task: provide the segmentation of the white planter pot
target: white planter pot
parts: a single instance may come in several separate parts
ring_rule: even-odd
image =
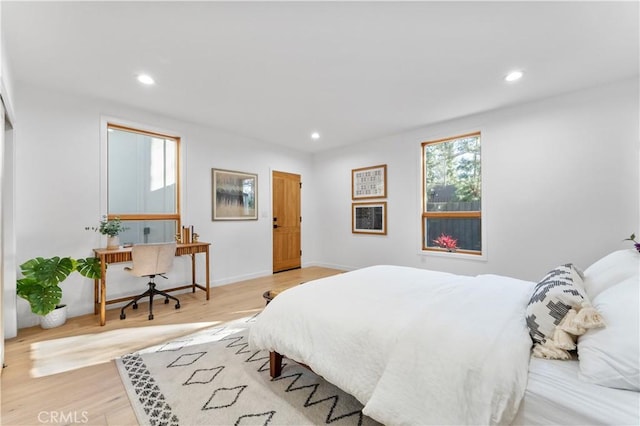
[[[43,329],[48,329],[57,327],[65,324],[67,317],[67,305],[63,305],[60,307],[55,309],[47,315],[41,317],[40,324]]]
[[[108,236],[107,239],[107,250],[115,250],[119,249],[119,236]]]

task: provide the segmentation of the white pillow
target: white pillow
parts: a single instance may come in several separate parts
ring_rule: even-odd
[[[633,249],[626,249],[613,252],[597,261],[587,268],[584,272],[584,285],[588,295],[592,300],[603,291],[620,283],[630,277],[638,274],[640,270],[640,253]]]
[[[640,391],[640,327],[639,323],[640,285],[640,274],[636,274],[622,282],[600,293],[593,301],[593,305],[601,314],[606,324],[604,328],[590,330],[578,338],[578,349],[580,372],[580,377],[585,381],[607,387]]]

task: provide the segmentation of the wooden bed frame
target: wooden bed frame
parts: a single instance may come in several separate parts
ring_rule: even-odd
[[[272,378],[276,378],[280,376],[282,371],[282,365],[283,355],[275,351],[270,351],[269,364],[270,362],[270,375]],[[312,368],[305,364],[292,359],[290,360],[305,368],[317,375]]]
[[[269,359],[270,363],[270,376],[275,379],[281,375],[282,367],[282,362],[283,356],[279,353],[271,350]]]

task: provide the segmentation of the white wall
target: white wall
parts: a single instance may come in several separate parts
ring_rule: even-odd
[[[14,167],[13,163],[14,155],[14,135],[11,124],[15,122],[13,111],[12,95],[13,91],[13,81],[5,55],[6,50],[3,29],[0,22],[0,93],[4,108],[4,132],[0,136],[0,140],[4,139],[0,147],[3,152],[3,162],[1,178],[1,204],[0,208],[2,219],[0,226],[0,240],[2,256],[0,260],[0,276],[2,293],[0,297],[2,307],[0,317],[0,334],[3,334],[0,344],[0,360],[4,361],[4,338],[11,338],[17,336],[16,305],[16,286],[15,282],[16,272],[16,245],[14,225]],[[0,17],[2,13],[2,6],[0,1]]]
[[[182,136],[183,183],[182,203],[183,225],[194,225],[202,241],[212,242],[211,261],[212,284],[217,285],[268,274],[272,271],[270,175],[273,169],[301,174],[306,189],[311,185],[311,156],[212,129],[167,118],[104,101],[60,93],[37,87],[16,85],[15,110],[20,119],[16,150],[16,217],[17,259],[19,263],[36,256],[61,256],[82,257],[91,256],[93,247],[104,247],[106,239],[83,228],[97,225],[102,213],[100,162],[100,125],[102,117],[113,117]],[[258,201],[259,221],[211,222],[211,167],[258,173]],[[93,283],[75,273],[63,283],[63,302],[69,304],[71,316],[93,312]],[[310,188],[303,196],[302,207],[304,219],[302,231],[303,265],[315,261],[313,230],[315,207]],[[144,290],[144,283],[125,275],[121,265],[111,265],[108,275],[108,296],[112,298]],[[187,257],[177,259],[167,285],[182,283],[189,277],[190,263]],[[37,317],[30,313],[26,302],[18,299],[18,323],[20,327],[37,324]],[[204,281],[204,256],[198,256],[198,282]]]
[[[2,230],[2,282],[3,292],[2,296],[3,314],[3,329],[5,338],[11,338],[17,336],[17,329],[16,306],[17,302],[16,289],[16,278],[17,270],[16,255],[15,218],[15,148],[12,127],[5,116],[4,129],[4,134],[0,135],[0,139],[4,138],[3,143],[3,155],[2,198],[1,212],[2,220],[1,224]]]
[[[608,252],[629,246],[621,241],[632,232],[640,233],[638,83],[634,80],[438,124],[397,135],[312,156],[208,128],[101,101],[28,86],[16,86],[14,109],[20,120],[16,129],[16,216],[17,262],[33,257],[63,255],[82,257],[91,255],[91,248],[105,245],[99,234],[87,232],[83,227],[97,224],[101,214],[100,173],[100,121],[105,115],[181,135],[183,143],[183,224],[193,225],[203,241],[212,241],[212,285],[217,285],[271,273],[271,170],[302,174],[303,265],[320,264],[348,269],[380,263],[407,265],[466,274],[496,273],[534,280],[559,263],[572,262],[584,267]],[[487,261],[420,254],[420,142],[477,130],[482,130]],[[388,163],[388,236],[355,235],[351,233],[350,169]],[[211,222],[211,167],[258,173],[258,221]],[[93,284],[80,276],[73,276],[63,283],[64,299],[72,316],[92,312]],[[131,285],[140,288],[140,282],[125,275],[118,264],[109,270],[109,298],[131,293]],[[29,312],[26,302],[18,300],[19,327],[34,325],[38,319]],[[179,260],[171,280],[177,282],[188,275],[188,258]],[[198,276],[201,281],[205,272],[200,259]]]
[[[640,233],[638,156],[639,152],[639,116],[638,81],[634,79],[598,88],[428,126],[417,130],[323,153],[315,157],[314,175],[320,178],[316,188],[323,212],[322,221],[328,225],[322,237],[319,257],[325,265],[350,269],[380,263],[399,264],[466,274],[495,273],[533,280],[539,279],[551,268],[565,262],[573,262],[584,268],[608,252],[632,246],[622,240],[633,232]],[[477,131],[482,131],[483,179],[483,218],[486,227],[487,261],[471,260],[455,256],[421,254],[420,189],[420,145],[423,141]],[[351,234],[351,168],[388,164],[388,236]]]

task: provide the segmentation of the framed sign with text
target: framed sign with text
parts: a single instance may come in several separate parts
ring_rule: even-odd
[[[386,183],[386,176],[387,164],[377,166],[355,169],[352,170],[352,200],[375,198],[387,198]]]

